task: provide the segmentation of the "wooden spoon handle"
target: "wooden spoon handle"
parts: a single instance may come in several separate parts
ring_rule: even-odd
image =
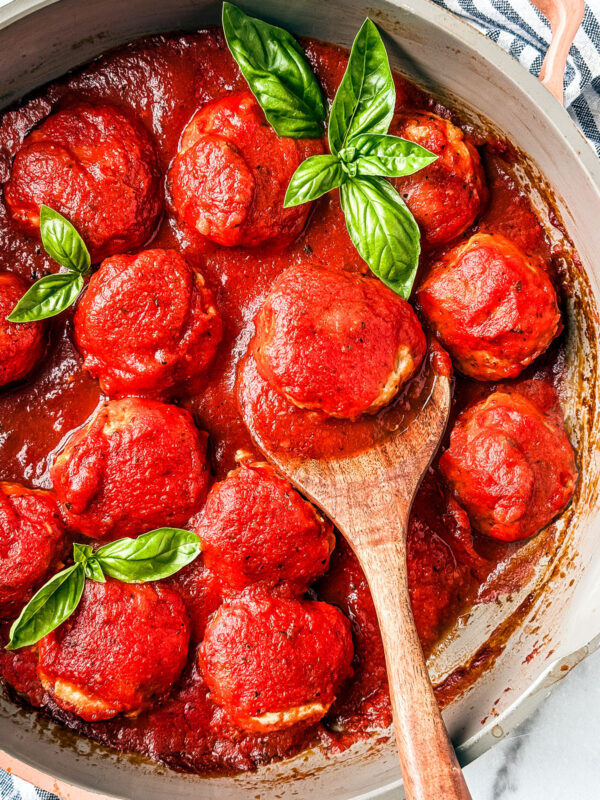
[[[408,800],[472,800],[445,727],[436,701],[413,618],[408,591],[404,536],[400,541],[383,541],[362,551],[359,556],[370,587],[376,609],[385,651],[396,738],[401,765],[405,791]]]

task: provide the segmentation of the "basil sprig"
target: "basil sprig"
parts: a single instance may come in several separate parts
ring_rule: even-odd
[[[385,46],[374,23],[367,18],[355,38],[344,75],[331,106],[328,127],[329,154],[310,157],[301,164],[292,177],[285,194],[284,207],[291,207],[311,201],[339,187],[341,203],[350,237],[358,252],[377,276],[395,292],[406,298],[410,296],[420,256],[420,232],[414,218],[399,194],[384,178],[407,176],[425,168],[438,157],[416,143],[387,134],[394,113],[396,99],[394,82]],[[325,109],[319,86],[295,39],[281,29],[247,16],[232,3],[223,3],[223,23],[227,44],[269,121],[280,136],[317,137],[321,135]]]
[[[323,125],[326,115],[326,107],[319,84],[299,44],[287,31],[247,15],[232,3],[223,2],[222,23],[227,44],[243,75],[270,123],[278,135],[294,138],[320,138],[323,133]]]
[[[76,609],[83,593],[86,578],[103,583],[108,576],[126,583],[144,582],[161,580],[177,572],[196,558],[201,550],[199,537],[192,532],[175,528],[159,528],[135,538],[123,538],[102,546],[95,551],[91,545],[75,543],[73,547],[73,564],[55,575],[34,595],[10,629],[10,637],[6,649],[11,650],[34,644],[64,622]]]
[[[41,320],[57,315],[74,303],[84,287],[84,276],[89,272],[91,264],[90,254],[82,238],[73,225],[59,213],[46,205],[42,205],[40,211],[40,232],[42,243],[48,255],[69,271],[52,274],[43,277],[33,284],[20,300],[7,318],[11,322],[23,323]]]
[[[310,157],[299,166],[288,185],[284,202],[285,207],[295,206],[315,199],[335,188],[340,188],[340,200],[350,238],[359,253],[376,275],[395,292],[407,299],[410,295],[418,266],[420,251],[420,231],[412,214],[397,191],[385,178],[406,176],[417,172],[435,161],[438,157],[416,143],[387,134],[394,112],[396,99],[394,82],[384,44],[374,23],[368,18],[355,38],[345,72],[331,107],[328,128],[328,138],[331,155]]]

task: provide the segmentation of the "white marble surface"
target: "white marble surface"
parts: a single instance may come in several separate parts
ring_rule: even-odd
[[[600,800],[600,650],[577,667],[559,684],[538,711],[511,734],[466,769],[465,773],[474,800]]]

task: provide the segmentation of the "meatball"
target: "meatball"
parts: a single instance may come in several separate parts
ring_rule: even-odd
[[[513,541],[530,537],[538,532],[563,510],[573,495],[577,474],[573,450],[565,432],[561,415],[544,412],[518,391],[498,391],[463,412],[453,429],[449,448],[440,458],[440,468],[457,500],[466,509],[475,530],[502,541]]]
[[[81,234],[88,247],[93,262],[97,262],[110,255],[140,247],[147,241],[155,229],[161,208],[160,176],[156,156],[149,135],[141,124],[110,105],[80,103],[52,114],[26,137],[14,160],[10,177],[5,186],[5,200],[12,217],[29,235],[39,235],[39,220],[40,206],[46,204],[68,218]]]
[[[44,688],[60,707],[92,722],[111,718],[120,713],[135,715],[148,705],[153,698],[167,694],[181,673],[188,657],[189,624],[183,601],[177,592],[159,584],[126,584],[108,578],[105,583],[87,581],[80,604],[72,616],[39,642],[38,674]]]
[[[474,222],[487,198],[487,193],[483,171],[477,150],[464,136],[463,132],[449,121],[429,112],[410,111],[398,114],[392,122],[390,133],[415,142],[437,155],[438,160],[416,174],[392,180],[397,189],[405,200],[421,229],[423,246],[430,248],[440,246],[456,238]]]
[[[426,349],[426,340],[416,316],[410,305],[376,279],[315,266],[299,265],[287,269],[274,284],[256,320],[256,335],[253,352],[260,375],[297,407],[319,409],[329,416],[353,419],[365,413],[373,413],[390,402],[403,384],[413,376],[422,362]]]
[[[46,326],[44,322],[13,323],[6,319],[23,295],[27,292],[29,285],[16,274],[5,272],[0,274],[0,387],[26,377],[39,362],[44,353],[46,345]]]
[[[247,90],[208,104],[196,113],[184,131],[178,152],[171,166],[168,179],[172,207],[180,219],[209,240],[222,245],[251,247],[276,240],[278,245],[285,246],[297,237],[305,225],[310,209],[310,204],[287,209],[283,207],[284,196],[292,175],[301,162],[311,155],[322,152],[321,140],[305,140],[279,137],[268,123],[254,96]]]
[[[505,238],[499,235],[477,234],[449,252],[433,269],[419,290],[418,299],[427,322],[451,355],[456,366],[465,374],[478,380],[489,381],[515,377],[546,350],[562,327],[556,294],[549,278],[538,259],[527,256]]]
[[[330,554],[335,544],[332,526],[311,504],[306,501],[266,463],[246,463],[213,486],[195,528],[203,544],[204,564],[233,588],[240,589],[254,582],[260,581],[271,584],[287,581],[303,590],[327,569]]]
[[[268,731],[284,729],[300,721],[316,721],[323,717],[331,705],[341,684],[351,673],[353,648],[349,622],[338,609],[325,603],[273,597],[263,591],[245,595],[221,606],[210,622],[199,650],[199,662],[214,702],[221,706],[235,725],[247,731]]]
[[[213,359],[222,336],[222,323],[211,292],[206,286],[200,272],[194,271],[176,251],[146,250],[136,255],[119,255],[106,260],[92,278],[75,314],[74,325],[76,342],[85,359],[83,366],[99,379],[102,389],[107,395],[136,394],[167,396],[178,390],[194,384]]]
[[[190,644],[195,647],[202,639],[209,619],[222,603],[227,590],[216,574],[206,567],[201,556],[162,582],[161,585],[173,587],[183,599],[190,621]]]
[[[134,536],[160,526],[182,527],[203,504],[208,488],[207,434],[197,430],[188,411],[152,400],[127,398],[103,403],[90,421],[71,437],[52,465],[50,473],[56,493],[70,527],[93,539],[110,540],[125,536]]]
[[[51,492],[40,490],[32,490],[15,483],[0,483],[0,618],[7,619],[16,615],[34,593],[56,569],[66,551],[67,543],[58,506]]]

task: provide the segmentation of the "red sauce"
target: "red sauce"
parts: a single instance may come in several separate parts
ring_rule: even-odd
[[[142,715],[89,724],[55,706],[44,693],[35,673],[37,654],[32,650],[0,653],[0,673],[13,690],[70,727],[117,749],[140,752],[179,770],[196,772],[246,770],[299,751],[320,740],[329,749],[343,749],[356,739],[390,724],[390,708],[382,649],[370,593],[357,561],[343,541],[338,541],[328,573],[309,591],[313,596],[338,604],[351,620],[355,646],[354,673],[325,719],[317,724],[302,723],[279,733],[248,734],[235,729],[211,700],[194,656],[208,618],[229,593],[199,560],[167,582],[180,591],[192,619],[192,642],[186,669],[170,696]],[[154,37],[131,44],[46,87],[0,119],[0,182],[6,182],[14,154],[28,131],[52,111],[78,101],[111,103],[136,115],[154,136],[163,175],[174,157],[181,132],[201,105],[245,86],[218,30],[192,34]],[[233,467],[236,449],[256,452],[239,410],[235,387],[237,366],[253,334],[253,319],[274,279],[290,264],[305,262],[358,271],[367,271],[349,239],[335,192],[317,202],[306,230],[287,250],[223,248],[191,237],[167,214],[151,245],[177,249],[201,269],[213,291],[224,321],[224,338],[204,392],[181,400],[211,437],[213,474],[220,480]],[[48,468],[51,455],[69,432],[83,424],[101,399],[97,383],[81,370],[81,359],[72,342],[70,313],[54,321],[46,361],[30,381],[0,395],[0,480],[22,482],[31,487],[50,487]],[[434,467],[419,493],[412,515],[409,539],[409,570],[416,621],[425,649],[429,650],[468,603],[494,566],[514,551],[515,545],[484,543],[471,533],[466,516],[448,497]],[[278,437],[285,429],[315,452],[335,452],[367,446],[395,426],[409,423],[408,400],[422,402],[431,387],[421,375],[389,410],[381,412],[373,422],[322,421],[317,412],[301,412],[288,406],[271,434]],[[516,237],[516,243],[551,262],[550,248],[524,190],[513,179],[500,142],[482,145],[490,200],[482,219],[465,236],[479,229]],[[0,199],[0,270],[10,270],[31,280],[55,268],[36,242],[14,228]],[[303,44],[328,96],[332,97],[344,71],[347,52],[331,45],[310,41]],[[448,117],[448,112],[403,79],[396,78],[398,109],[431,109]],[[560,343],[526,377],[560,382]],[[455,410],[494,387],[457,379]],[[449,372],[447,357],[438,351],[431,357],[438,372]],[[439,249],[424,256],[423,270],[441,255]],[[260,379],[253,373],[247,387]]]

